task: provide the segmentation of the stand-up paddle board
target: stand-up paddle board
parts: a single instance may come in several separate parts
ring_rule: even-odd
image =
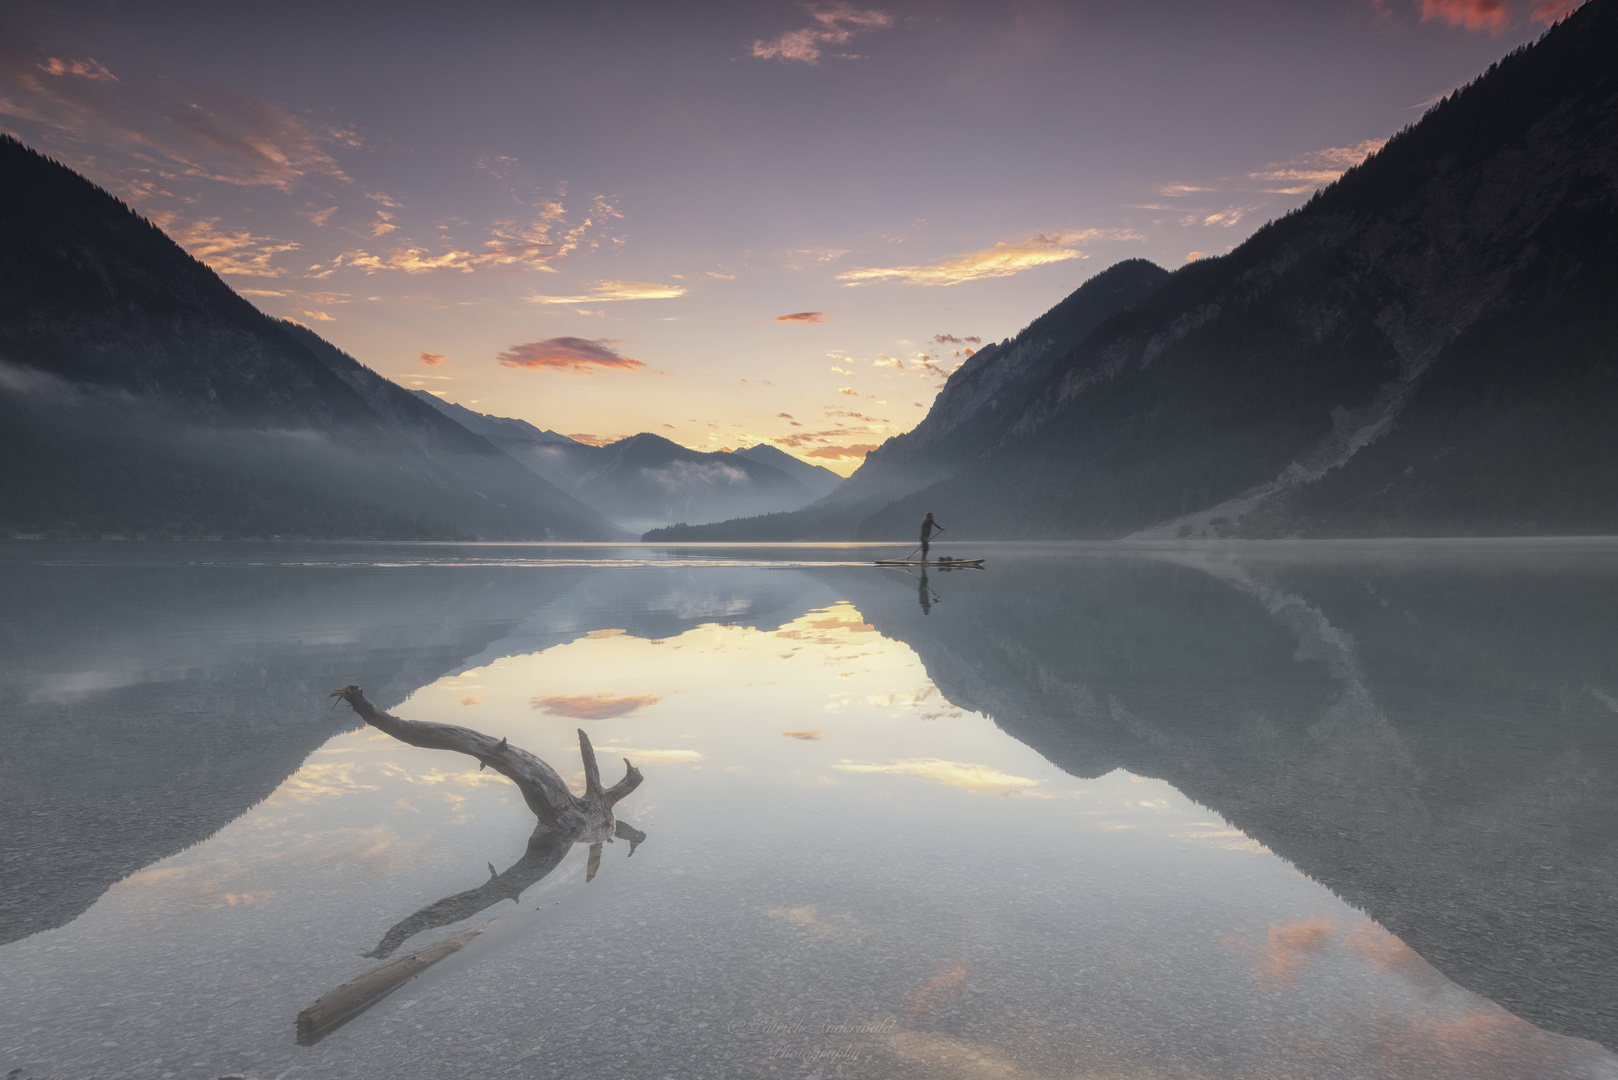
[[[967,559],[944,558],[937,560],[876,560],[874,565],[883,566],[910,566],[948,568],[981,568],[985,558]]]

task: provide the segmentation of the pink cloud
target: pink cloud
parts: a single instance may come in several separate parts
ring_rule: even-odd
[[[91,57],[84,60],[64,61],[58,58],[52,57],[42,64],[37,65],[40,69],[51,75],[73,75],[99,82],[117,82],[117,78],[103,65]]]
[[[1486,30],[1497,36],[1506,29],[1511,20],[1510,12],[1503,0],[1422,0],[1422,22],[1441,21],[1452,27],[1463,27],[1468,30]]]
[[[812,458],[819,458],[839,461],[861,459],[867,454],[877,448],[877,444],[854,444],[845,446],[829,445],[821,446],[806,452],[804,456]]]
[[[585,339],[574,337],[557,337],[541,341],[515,345],[496,357],[503,366],[538,370],[571,371],[575,374],[592,374],[597,370],[641,370],[648,366],[641,361],[623,356],[610,346],[619,343],[612,339]]]
[[[443,363],[447,358],[446,354],[438,354],[424,351],[420,355],[419,359],[421,364],[425,366],[437,366]]]
[[[837,3],[823,7],[810,7],[809,12],[817,25],[785,33],[772,40],[755,40],[751,48],[751,56],[761,59],[795,60],[811,65],[817,65],[823,53],[822,46],[847,44],[856,33],[892,27],[894,21],[892,15],[879,10],[857,9],[846,3]],[[844,55],[844,59],[858,58]]]
[[[1531,12],[1531,18],[1535,21],[1547,24],[1554,23],[1572,12],[1582,5],[1585,0],[1538,0]]]
[[[773,321],[785,322],[823,323],[829,318],[829,314],[822,312],[799,312],[778,317]]]

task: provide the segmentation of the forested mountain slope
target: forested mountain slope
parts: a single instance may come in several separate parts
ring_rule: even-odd
[[[1264,228],[1230,254],[1182,268],[1145,303],[1098,328],[1058,363],[998,444],[958,474],[861,522],[862,537],[908,536],[924,512],[935,511],[957,537],[1481,535],[1618,532],[1618,217],[1618,3],[1594,0],[1533,44],[1507,57],[1298,210]]]

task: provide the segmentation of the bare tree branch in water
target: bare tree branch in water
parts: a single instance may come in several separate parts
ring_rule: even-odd
[[[490,879],[476,888],[452,895],[423,908],[391,928],[367,957],[387,958],[407,940],[423,931],[463,921],[506,898],[516,902],[524,890],[554,870],[575,842],[590,844],[586,881],[592,880],[599,867],[603,843],[616,838],[630,841],[630,855],[646,835],[615,818],[611,809],[640,785],[644,776],[627,760],[625,777],[610,788],[603,787],[594,750],[585,731],[578,731],[586,788],[583,797],[575,795],[552,767],[531,753],[466,727],[401,719],[374,706],[358,686],[350,685],[330,695],[345,700],[366,723],[410,745],[465,753],[512,780],[538,820],[523,858],[502,874],[489,865]],[[374,1005],[422,970],[465,945],[483,929],[478,925],[373,968],[315,1001],[297,1015],[297,1041],[307,1046]]]
[[[512,780],[542,825],[573,840],[603,841],[612,832],[612,807],[638,787],[644,776],[625,758],[626,776],[611,788],[603,789],[595,752],[585,731],[578,729],[586,786],[584,797],[575,796],[552,767],[529,752],[471,729],[453,725],[403,720],[380,709],[366,699],[360,687],[351,684],[331,694],[346,701],[366,723],[410,745],[465,753]]]

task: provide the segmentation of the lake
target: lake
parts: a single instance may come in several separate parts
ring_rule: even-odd
[[[937,545],[934,553],[988,556],[984,569],[920,573],[869,565],[895,547],[296,544],[113,541],[0,543],[0,799],[0,1076],[31,1078],[569,1077],[657,1078],[1618,1078],[1618,541],[1548,541]],[[546,840],[513,783],[467,756],[408,745],[365,725],[329,691],[352,684],[399,718],[467,726],[538,755],[582,793],[581,729],[611,785],[631,761],[645,781],[617,805],[618,834],[594,845]],[[370,970],[471,929],[477,934],[340,1024],[297,1040],[298,1013]]]

